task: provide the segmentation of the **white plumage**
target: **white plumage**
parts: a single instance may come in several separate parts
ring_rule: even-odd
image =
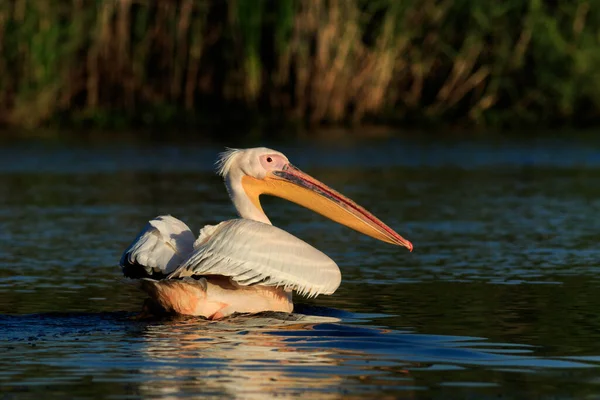
[[[159,275],[167,275],[176,269],[192,252],[195,239],[194,235],[187,225],[174,217],[169,215],[157,217],[149,222],[125,251],[120,261],[120,265],[125,275],[131,277],[139,277]]]
[[[179,278],[192,276],[217,275],[227,276],[241,286],[257,284],[268,286],[280,286],[310,297],[322,294],[332,294],[341,284],[341,273],[335,262],[322,252],[283,230],[271,225],[247,219],[237,219],[223,222],[215,226],[207,226],[203,230],[193,252],[185,262],[167,278]]]
[[[341,273],[335,262],[326,255],[305,242],[274,226],[251,220],[243,219],[229,220],[214,226],[204,226],[195,245],[193,234],[184,223],[170,216],[160,216],[150,222],[124,254],[121,263],[122,269],[130,268],[129,275],[141,277],[144,273],[151,277],[155,273],[170,274],[166,279],[178,279],[183,277],[218,275],[228,277],[240,286],[256,285],[281,287],[311,297],[321,294],[332,294],[341,284]],[[131,268],[137,268],[137,273],[131,272]]]

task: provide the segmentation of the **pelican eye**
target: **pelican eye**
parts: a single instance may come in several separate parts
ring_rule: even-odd
[[[273,161],[271,157],[267,157],[266,161],[270,163],[271,162]]]

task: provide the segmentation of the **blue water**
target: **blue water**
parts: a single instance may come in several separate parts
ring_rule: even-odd
[[[203,225],[235,217],[224,188],[211,169],[221,145],[147,144],[120,142],[82,143],[26,142],[6,143],[0,152],[0,393],[20,398],[61,397],[93,398],[192,397],[201,395],[249,398],[283,397],[351,398],[355,397],[472,398],[593,398],[600,395],[600,252],[597,247],[600,222],[600,148],[596,139],[469,139],[451,140],[399,139],[339,144],[271,144],[286,154],[294,164],[357,201],[414,243],[414,253],[372,240],[282,200],[265,198],[264,209],[274,223],[317,247],[338,262],[344,278],[336,294],[309,300],[298,298],[294,314],[270,313],[211,322],[196,318],[137,320],[144,297],[116,266],[122,251],[148,219],[167,212],[185,221],[197,232]]]

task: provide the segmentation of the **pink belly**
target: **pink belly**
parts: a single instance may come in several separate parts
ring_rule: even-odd
[[[191,278],[183,280],[163,280],[159,281],[143,280],[141,286],[150,296],[152,301],[160,306],[165,312],[186,315],[201,316],[211,319],[219,319],[235,313],[255,313],[263,311],[272,311],[291,312],[293,308],[291,292],[287,292],[282,288],[262,286],[239,286],[231,282],[228,277],[216,276],[211,276],[195,280]]]

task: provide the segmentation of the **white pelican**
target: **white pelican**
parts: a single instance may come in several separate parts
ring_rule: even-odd
[[[293,311],[292,290],[307,296],[334,293],[341,281],[341,273],[336,263],[323,253],[296,237],[272,225],[262,209],[258,198],[262,194],[278,196],[308,208],[354,230],[388,243],[404,246],[412,251],[412,244],[356,203],[294,167],[282,153],[266,148],[231,149],[221,154],[217,162],[218,172],[224,179],[230,197],[241,219],[228,220],[214,226],[207,225],[202,229],[197,240],[186,224],[171,216],[160,216],[150,221],[123,254],[120,265],[126,278],[141,278],[141,288],[151,296],[145,305],[155,313],[161,312],[200,316],[210,319],[219,319],[234,313],[254,313],[262,311]]]

